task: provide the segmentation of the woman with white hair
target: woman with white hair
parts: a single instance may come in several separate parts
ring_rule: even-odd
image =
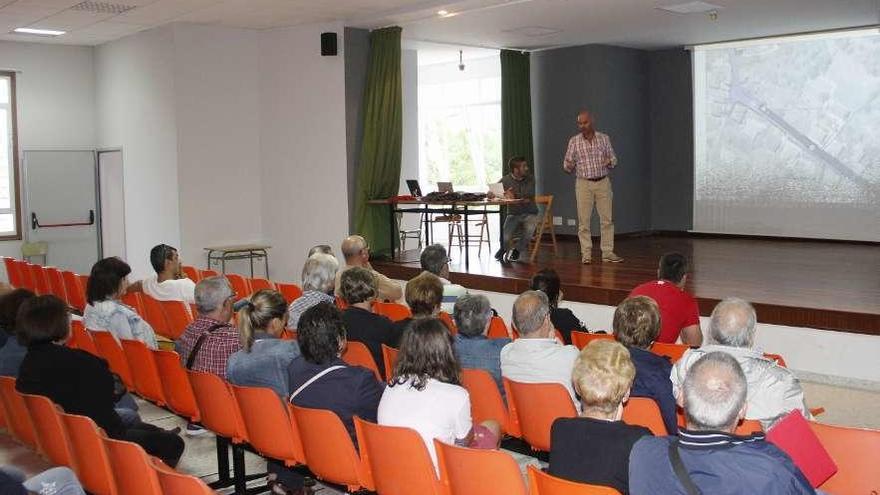
[[[303,294],[290,304],[287,328],[296,329],[301,315],[309,308],[322,302],[335,303],[334,291],[338,262],[334,256],[319,252],[310,256],[305,263],[302,273],[302,284]]]

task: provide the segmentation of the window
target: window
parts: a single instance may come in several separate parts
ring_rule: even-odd
[[[464,60],[465,70],[459,70],[459,50],[445,50],[437,52],[419,52],[418,87],[420,180],[425,191],[436,190],[437,181],[451,181],[457,190],[485,192],[489,182],[497,182],[501,177],[501,82],[499,54],[497,50],[484,50],[468,49]]]
[[[17,184],[18,156],[15,95],[15,74],[11,72],[0,72],[0,239],[8,240],[21,238],[19,217],[17,209],[18,203],[18,188]]]

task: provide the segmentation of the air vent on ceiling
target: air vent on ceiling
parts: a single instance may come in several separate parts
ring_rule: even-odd
[[[691,2],[657,7],[657,9],[679,14],[692,14],[707,13],[718,10],[724,7],[700,1],[693,1]]]
[[[74,10],[102,14],[109,14],[118,15],[136,8],[136,6],[130,5],[118,4],[106,2],[84,1],[71,7],[70,10]]]
[[[520,27],[511,29],[503,30],[503,32],[508,33],[522,34],[528,37],[541,37],[556,34],[563,31],[559,29],[537,26],[527,26],[525,27]]]

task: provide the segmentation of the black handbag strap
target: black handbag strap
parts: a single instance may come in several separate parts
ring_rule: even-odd
[[[701,495],[701,492],[689,475],[680,455],[678,448],[678,440],[676,439],[669,443],[668,448],[668,454],[674,471],[679,481],[680,481],[688,495]]]
[[[227,325],[223,323],[218,323],[213,325],[200,335],[196,341],[190,353],[186,363],[186,369],[191,370],[194,363],[198,353],[206,338],[210,333],[222,327]]]

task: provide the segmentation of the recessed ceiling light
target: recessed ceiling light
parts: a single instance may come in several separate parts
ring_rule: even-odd
[[[692,2],[656,7],[657,9],[679,14],[692,14],[707,13],[724,8],[722,6],[700,1],[692,1]]]
[[[519,27],[511,29],[508,29],[501,31],[506,33],[521,34],[530,37],[540,37],[552,35],[562,32],[561,29],[538,26],[526,26],[524,27]]]
[[[66,31],[54,30],[47,29],[25,28],[15,28],[14,32],[22,34],[28,34],[46,36],[58,36],[62,35],[66,33]]]

